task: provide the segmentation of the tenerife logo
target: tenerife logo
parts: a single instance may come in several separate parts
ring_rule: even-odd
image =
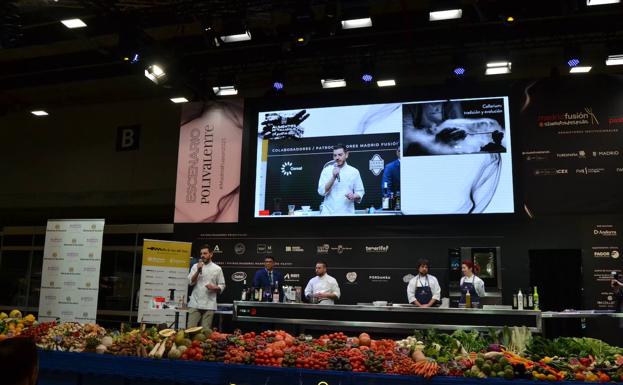
[[[301,166],[294,166],[292,162],[288,161],[285,161],[281,166],[281,171],[282,175],[287,176],[291,176],[294,171],[302,171],[303,167]]]
[[[374,154],[370,160],[369,161],[369,170],[376,176],[380,175],[380,174],[384,169],[385,164],[384,161],[379,154]]]

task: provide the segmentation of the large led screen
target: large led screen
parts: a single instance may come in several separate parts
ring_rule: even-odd
[[[287,216],[341,216],[471,214],[514,213],[511,140],[508,96],[480,98],[418,101],[411,102],[296,109],[259,112],[257,134],[256,184],[254,215],[261,218],[273,218]]]

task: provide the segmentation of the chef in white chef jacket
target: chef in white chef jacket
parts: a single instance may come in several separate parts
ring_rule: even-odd
[[[355,202],[360,203],[365,192],[362,180],[359,171],[346,163],[349,154],[346,145],[339,144],[333,147],[333,161],[329,162],[323,169],[320,176],[318,186],[318,193],[325,198],[322,205],[321,215],[346,215],[355,214]]]
[[[305,289],[305,297],[309,299],[310,302],[322,304],[334,304],[335,300],[339,299],[341,294],[339,286],[335,278],[327,274],[327,264],[323,261],[318,261],[315,268],[316,276],[309,281]]]

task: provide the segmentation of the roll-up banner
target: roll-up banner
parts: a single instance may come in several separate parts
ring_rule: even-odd
[[[187,302],[188,294],[188,276],[190,268],[190,260],[192,243],[171,241],[153,240],[145,239],[143,245],[143,251],[138,318],[139,322],[156,324],[165,323],[170,324],[174,322],[176,310],[170,308],[166,309],[162,308],[163,303],[158,303],[154,300],[159,297],[164,298],[165,302],[177,307],[183,302]],[[179,312],[179,321],[182,326],[186,324],[186,312]],[[173,289],[173,300],[169,299]]]
[[[59,320],[93,324],[96,320],[103,234],[105,219],[82,219],[80,220],[48,220],[46,231],[41,282],[41,288],[39,306],[39,321]]]

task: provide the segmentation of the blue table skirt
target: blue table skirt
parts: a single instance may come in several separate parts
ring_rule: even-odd
[[[134,357],[122,357],[89,353],[76,353],[45,351],[40,351],[40,366],[39,385],[123,385],[188,384],[221,385],[323,385],[322,380],[328,385],[463,385],[471,384],[488,385],[535,385],[535,381],[524,380],[480,379],[473,379],[457,377],[435,377],[431,380],[426,380],[422,377],[393,375],[311,370],[305,369],[264,367],[249,365],[229,365],[218,363],[172,360],[164,359],[160,360]],[[562,385],[578,384],[578,382],[557,382]]]

